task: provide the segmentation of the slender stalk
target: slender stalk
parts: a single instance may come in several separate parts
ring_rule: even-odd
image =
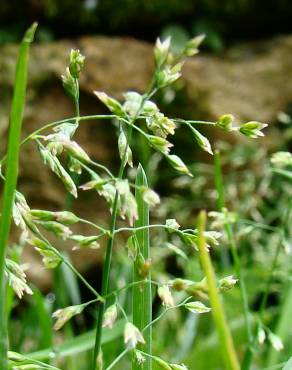
[[[111,235],[108,240],[105,259],[103,267],[102,280],[101,296],[107,295],[109,286],[109,282],[111,262],[113,245],[114,239],[112,234],[115,229],[117,215],[118,193],[116,190],[116,192],[113,207],[113,211],[112,215],[111,226],[110,224]],[[92,369],[95,370],[97,366],[97,362],[96,360],[98,357],[100,352],[102,331],[102,325],[104,313],[105,312],[106,302],[102,302],[98,307],[98,311],[96,332],[96,336],[94,350],[93,358]]]
[[[182,307],[189,301],[193,298],[191,297],[187,297],[187,298],[177,305],[165,308],[157,317],[150,322],[143,328],[142,333],[143,333],[146,331],[162,318],[166,313],[172,310]]]
[[[216,124],[215,122],[211,121],[194,120],[187,120],[176,118],[172,119],[172,120],[178,123],[185,124],[191,124],[208,125],[215,126]]]
[[[255,228],[257,228],[265,230],[277,232],[281,232],[281,228],[279,227],[267,225],[257,222],[250,220],[241,219],[237,221],[240,224],[250,225],[254,227]]]
[[[241,267],[240,259],[238,254],[234,236],[233,229],[231,224],[228,220],[225,225],[225,232],[228,240],[236,274],[239,279],[239,284],[240,288],[242,305],[245,323],[246,333],[248,342],[248,346],[246,356],[248,359],[252,351],[252,342],[253,344],[252,331],[251,326],[249,318],[249,311],[247,295],[245,284],[244,277]],[[216,150],[214,154],[215,166],[215,178],[216,188],[218,195],[218,208],[222,211],[225,206],[225,201],[223,179],[220,153]],[[250,366],[244,360],[243,369],[247,370]]]
[[[7,370],[8,331],[7,328],[7,319],[5,310],[6,306],[6,283],[4,273],[6,251],[9,235],[11,225],[12,211],[18,175],[18,167],[19,157],[20,139],[23,113],[25,102],[27,79],[27,74],[29,54],[29,48],[30,44],[33,40],[37,24],[34,23],[26,32],[21,44],[17,64],[15,82],[10,119],[10,125],[8,143],[8,148],[6,172],[6,179],[4,189],[1,223],[0,224],[0,298],[1,302],[0,307],[0,361],[2,370]]]
[[[129,348],[127,348],[123,350],[115,359],[106,369],[107,370],[111,370],[125,355],[129,352]]]
[[[150,270],[145,278],[149,281],[133,287],[132,307],[133,315],[133,324],[142,331],[152,320],[152,305],[151,280]],[[138,219],[135,223],[136,228],[148,226],[149,224],[149,206],[143,199],[141,192],[136,189],[136,193],[135,195],[138,208]],[[149,232],[149,228],[138,230],[135,234],[138,242],[139,251],[146,262],[150,257]],[[149,326],[143,333],[145,344],[138,347],[142,350],[150,354],[152,353],[152,326]],[[143,364],[138,364],[133,353],[132,360],[132,370],[152,370],[152,362],[150,357],[147,358]],[[137,173],[136,182],[136,186],[148,186],[146,175],[141,165],[139,165]],[[141,280],[139,259],[138,258],[134,261],[133,272],[133,281],[135,282]]]
[[[35,136],[39,134],[48,129],[70,121],[75,122],[87,121],[105,119],[116,119],[121,120],[121,118],[115,115],[96,115],[80,116],[76,115],[78,116],[70,117],[56,121],[44,124],[44,125],[30,134],[24,139],[21,141],[21,145],[25,144],[31,140],[33,140]],[[189,123],[200,124],[215,125],[215,123],[213,122],[201,121],[187,121],[181,120],[181,122],[179,123]],[[0,161],[0,165],[3,165],[6,159],[5,155]],[[135,119],[144,119],[144,117],[140,116]],[[123,120],[124,123],[129,124],[129,122],[125,120]],[[174,121],[179,122],[180,120],[178,119],[174,119]],[[141,129],[140,133],[144,135],[144,133]],[[76,107],[76,103],[75,101],[75,105]],[[78,104],[78,108],[79,110],[79,106]]]
[[[78,78],[74,78],[75,83],[76,87],[76,95],[74,101],[75,105],[76,119],[76,123],[77,125],[80,117],[80,109],[79,96],[80,98],[79,83]]]
[[[120,228],[115,230],[114,234],[115,234],[126,231],[132,232],[136,232],[145,230],[156,229],[154,228],[161,229],[170,230],[179,234],[183,234],[183,231],[188,231],[186,230],[178,230],[162,224],[149,224],[151,225],[147,225],[135,227],[134,228],[126,227]],[[192,229],[191,231],[193,231]]]
[[[135,281],[128,284],[120,288],[113,291],[112,291],[105,296],[101,297],[104,299],[107,299],[111,297],[116,296],[123,291],[131,288],[136,285],[140,285],[143,283],[151,283],[152,285],[156,285],[157,287],[161,286],[161,283],[157,282],[158,281],[144,279],[143,280]]]
[[[204,234],[206,223],[206,211],[201,211],[198,218],[198,246],[201,264],[207,279],[209,297],[213,315],[219,338],[219,342],[221,347],[221,352],[224,363],[227,370],[240,370],[240,366],[237,358],[232,337],[229,327],[227,323],[221,299],[218,293],[217,284],[215,274],[207,247]]]
[[[114,241],[114,232],[116,228],[116,222],[118,210],[118,206],[119,194],[117,190],[116,191],[115,196],[112,208],[112,217],[110,227],[110,233],[109,238],[107,243],[106,252],[105,258],[103,266],[102,279],[101,296],[105,296],[108,294],[111,263],[112,257],[112,253]],[[144,95],[140,106],[136,114],[129,122],[125,120],[122,120],[128,124],[127,140],[127,144],[122,157],[119,172],[117,178],[122,180],[126,164],[126,157],[128,148],[131,140],[133,127],[136,120],[140,113],[143,108],[145,101],[153,95],[156,90],[152,90],[152,83],[149,91]],[[97,366],[97,359],[100,353],[101,346],[102,328],[102,323],[106,305],[106,300],[98,306],[97,318],[96,337],[93,355],[92,370],[96,370]]]
[[[39,232],[35,234],[37,235],[37,236],[46,243],[47,243],[50,248],[60,259],[77,277],[88,289],[89,290],[96,296],[98,300],[103,301],[103,299],[98,293],[87,281],[71,263],[64,257],[62,253],[60,253],[57,249],[53,247],[49,241]]]
[[[32,140],[34,140],[37,135],[49,129],[67,122],[73,121],[82,121],[89,120],[87,121],[93,120],[106,119],[110,119],[119,118],[115,115],[93,115],[91,116],[87,116],[79,117],[77,116],[64,119],[48,123],[47,123],[27,136],[27,137],[22,140],[20,144],[21,146],[27,143]],[[4,164],[7,158],[6,154],[0,161],[0,165]]]
[[[223,211],[222,210],[225,206],[225,198],[224,193],[223,182],[221,164],[221,159],[218,151],[215,151],[214,157],[215,171],[215,184],[217,192],[218,199],[217,202],[219,211]],[[230,262],[227,247],[223,247],[221,252],[221,256],[223,265],[226,266],[230,264]]]

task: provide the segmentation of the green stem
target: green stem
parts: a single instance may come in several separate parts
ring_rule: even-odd
[[[114,234],[115,234],[126,231],[132,232],[143,231],[143,230],[156,229],[154,228],[161,229],[170,230],[174,232],[180,233],[184,233],[183,232],[182,230],[178,230],[162,224],[150,224],[152,225],[147,225],[135,227],[133,228],[127,227],[123,227],[115,230]]]
[[[152,305],[151,280],[150,270],[145,278],[149,280],[149,282],[143,282],[142,284],[133,286],[132,306],[133,316],[133,323],[139,330],[143,330],[152,321]],[[135,223],[135,228],[143,228],[149,226],[149,205],[144,201],[140,191],[136,189],[136,194],[135,194],[138,210],[138,218]],[[138,244],[139,253],[140,253],[144,261],[150,260],[149,229],[148,227],[135,232]],[[143,333],[145,344],[138,347],[150,354],[152,353],[152,328],[150,325]],[[132,370],[152,370],[152,362],[150,357],[145,360],[140,366],[137,362],[133,353],[132,360]],[[137,187],[142,186],[148,186],[146,175],[141,165],[139,165],[137,173],[136,182]],[[133,281],[135,282],[141,280],[139,258],[135,259],[133,267]]]
[[[110,233],[106,249],[106,253],[105,260],[103,266],[102,279],[101,296],[105,296],[108,294],[111,263],[112,257],[112,253],[114,241],[114,232],[116,228],[116,222],[118,210],[118,206],[119,194],[117,190],[116,191],[112,209],[112,217],[110,227]],[[126,164],[126,158],[128,147],[131,141],[133,126],[143,107],[145,102],[155,91],[150,88],[148,93],[145,94],[143,98],[140,106],[135,116],[134,115],[130,121],[121,120],[128,123],[129,127],[128,126],[127,144],[122,157],[119,172],[117,178],[122,180]],[[101,346],[102,328],[102,323],[106,305],[106,301],[101,303],[98,307],[97,319],[95,344],[93,354],[92,370],[96,370],[97,365],[96,361],[100,353]]]
[[[80,114],[80,109],[79,96],[80,98],[79,83],[78,78],[74,78],[75,83],[76,87],[76,95],[74,101],[75,105],[76,119],[76,123],[77,125],[79,120]]]
[[[6,174],[6,179],[4,187],[4,191],[2,209],[2,214],[0,226],[0,298],[1,302],[0,307],[0,356],[1,370],[7,370],[8,335],[6,311],[6,283],[4,273],[6,250],[10,231],[13,205],[15,192],[17,183],[20,141],[21,130],[23,114],[25,102],[27,79],[27,74],[29,54],[29,48],[30,44],[33,40],[37,25],[35,22],[26,32],[21,44],[17,64],[16,71],[15,84],[10,119],[10,125],[8,143],[8,148]]]
[[[89,289],[102,303],[103,299],[100,295],[87,281],[71,263],[55,248],[52,245],[47,238],[44,237],[41,232],[37,229],[32,230],[31,228],[31,230],[34,234],[48,245],[51,251],[53,251],[68,268],[73,272],[88,289]]]
[[[226,370],[240,370],[240,366],[237,358],[232,337],[229,327],[227,323],[222,303],[218,292],[215,274],[206,244],[204,232],[205,232],[206,220],[206,211],[201,211],[198,218],[198,246],[201,264],[207,279],[209,297],[213,315],[219,338],[219,342],[221,347],[221,352]]]
[[[94,166],[104,171],[108,174],[111,179],[115,179],[113,175],[107,168],[107,167],[96,162],[91,160],[90,163]]]
[[[129,348],[127,348],[121,352],[115,359],[106,369],[107,370],[111,370],[125,355],[129,352]]]
[[[102,280],[101,296],[106,296],[108,293],[111,262],[113,245],[114,240],[113,236],[113,232],[115,229],[117,214],[118,196],[118,192],[116,191],[113,207],[112,219],[110,227],[111,235],[108,240],[105,259],[103,267]],[[102,325],[104,313],[105,312],[106,302],[102,302],[98,307],[98,311],[96,331],[96,336],[94,350],[92,368],[94,370],[96,369],[96,360],[98,357],[100,352],[102,331]]]
[[[110,119],[119,118],[115,115],[93,115],[91,116],[87,116],[79,117],[77,116],[64,119],[48,123],[33,132],[26,137],[26,138],[22,140],[20,144],[21,146],[27,143],[32,140],[34,140],[35,136],[49,129],[67,122],[74,121],[80,121],[89,120],[87,121],[93,120],[106,119]],[[0,161],[0,166],[4,164],[7,158],[6,154]]]
[[[135,281],[128,284],[107,294],[107,295],[102,297],[104,300],[114,296],[116,296],[121,292],[128,289],[133,287],[137,285],[141,285],[143,283],[152,283],[150,284],[155,285],[158,287],[162,285],[159,282],[152,280],[151,281],[146,279],[147,280],[143,279],[144,280]]]
[[[249,225],[254,226],[252,227],[257,228],[265,230],[277,232],[281,232],[281,228],[279,227],[267,225],[257,222],[250,220],[241,219],[237,221],[238,224]]]
[[[248,343],[248,347],[247,352],[250,353],[252,344],[253,343],[251,326],[249,318],[249,311],[247,295],[243,273],[241,267],[240,259],[238,254],[234,236],[233,229],[231,224],[228,220],[224,226],[227,238],[229,244],[232,257],[236,274],[239,280],[243,312]],[[220,153],[216,150],[214,154],[215,156],[215,179],[216,187],[218,195],[218,207],[221,212],[225,207],[225,201],[223,180]],[[250,367],[243,367],[246,370]]]
[[[214,122],[210,121],[194,120],[186,120],[180,119],[174,118],[176,119],[171,119],[175,122],[183,124],[191,124],[208,125],[214,126],[217,124]]]
[[[148,330],[147,329],[151,327],[157,322],[168,312],[174,309],[176,309],[184,306],[188,301],[192,299],[192,297],[187,297],[187,298],[180,303],[180,304],[173,306],[165,308],[155,319],[150,322],[143,328],[142,333],[143,333]]]

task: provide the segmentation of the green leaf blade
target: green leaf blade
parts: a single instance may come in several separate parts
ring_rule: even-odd
[[[2,216],[0,226],[0,296],[2,304],[0,306],[0,362],[3,370],[7,370],[7,360],[8,338],[5,307],[6,287],[4,276],[4,267],[6,251],[10,231],[13,205],[15,192],[17,183],[19,155],[21,128],[25,101],[27,81],[29,50],[30,44],[33,40],[37,24],[33,24],[27,31],[20,46],[19,56],[17,61],[15,81],[12,104],[10,116],[10,122],[8,142],[6,169],[5,173],[6,177],[4,188],[2,210]]]
[[[145,278],[149,281],[141,286],[140,284],[133,287],[133,323],[139,330],[143,330],[152,320],[152,300],[151,283],[149,282],[151,278],[150,271]],[[139,188],[142,186],[147,187],[148,185],[146,175],[141,164],[138,168],[136,180],[136,192],[135,196],[138,209],[138,218],[135,224],[135,228],[147,226],[149,225],[149,205],[143,200],[143,196]],[[139,246],[139,250],[142,255],[144,260],[147,261],[150,257],[149,228],[145,228],[142,230],[136,231],[135,235]],[[141,346],[142,350],[149,354],[152,354],[152,329],[150,325],[143,333],[145,344]],[[139,365],[133,357],[132,370],[151,370],[151,358],[148,356],[143,364]],[[141,276],[139,273],[140,266],[139,268],[138,258],[134,263],[133,281],[141,281]]]

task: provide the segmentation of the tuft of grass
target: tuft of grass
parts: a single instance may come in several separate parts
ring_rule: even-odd
[[[234,346],[233,340],[226,318],[223,306],[218,291],[216,278],[215,274],[207,247],[204,233],[206,228],[206,211],[201,211],[198,218],[198,246],[201,264],[205,275],[206,275],[210,302],[215,323],[219,339],[221,350],[221,355],[227,370],[241,370]]]
[[[6,314],[5,310],[6,292],[6,285],[4,273],[6,251],[11,224],[14,197],[17,183],[18,171],[20,140],[22,121],[25,103],[27,80],[27,74],[29,55],[29,49],[30,45],[33,40],[37,25],[35,22],[26,32],[21,43],[16,69],[16,73],[11,112],[10,117],[10,123],[8,143],[6,169],[5,174],[6,178],[4,190],[0,228],[0,298],[1,302],[0,309],[0,362],[3,370],[7,370],[7,361],[8,339]]]
[[[151,280],[151,274],[149,270],[146,276],[143,276],[147,281],[133,287],[133,296],[132,300],[133,314],[133,324],[141,331],[146,327],[148,328],[142,333],[145,341],[144,345],[139,346],[140,349],[146,352],[150,355],[152,354],[152,326],[148,324],[152,322],[152,305]],[[146,175],[141,165],[139,165],[137,172],[136,183],[137,189],[135,194],[138,211],[138,218],[135,223],[136,228],[149,226],[149,205],[144,201],[139,187],[148,186]],[[143,230],[139,230],[135,232],[138,248],[138,253],[140,253],[144,261],[150,260],[149,228],[144,228]],[[134,370],[151,370],[151,357],[146,357],[144,363],[138,364],[133,355],[132,368]],[[133,282],[141,281],[139,258],[134,261]]]

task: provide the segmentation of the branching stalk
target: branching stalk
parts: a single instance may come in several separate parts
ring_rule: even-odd
[[[133,288],[132,308],[133,312],[133,324],[141,331],[152,321],[152,305],[151,280],[150,270],[145,278],[149,280],[149,282],[144,282],[140,285],[135,285]],[[135,223],[136,228],[148,226],[149,224],[149,206],[143,199],[141,192],[136,189],[136,199],[138,210],[138,219]],[[139,250],[145,262],[150,259],[149,228],[138,230],[135,234],[137,239]],[[150,354],[152,353],[152,328],[150,325],[143,333],[145,344],[140,346],[140,348]],[[142,365],[138,364],[133,354],[132,363],[132,370],[151,370],[152,366],[150,357],[148,357]],[[139,165],[137,173],[136,184],[138,186],[148,186],[145,173],[141,165]],[[134,261],[133,278],[134,282],[141,280],[140,267],[138,258]]]
[[[103,266],[102,279],[101,296],[105,296],[108,294],[111,263],[112,257],[112,253],[114,241],[114,232],[116,228],[116,222],[118,210],[118,206],[119,194],[117,190],[116,191],[112,209],[112,217],[110,227],[110,233],[107,244],[105,258]],[[139,108],[136,114],[128,123],[129,125],[127,135],[127,144],[122,157],[119,172],[117,178],[122,180],[126,164],[126,160],[127,152],[131,139],[133,126],[142,109],[144,105],[146,100],[153,94],[155,90],[152,90],[152,84],[148,92],[144,95]],[[92,370],[96,370],[97,366],[97,359],[100,353],[101,346],[102,328],[102,323],[106,305],[106,301],[98,305],[97,320],[96,333],[96,337],[93,355]]]

